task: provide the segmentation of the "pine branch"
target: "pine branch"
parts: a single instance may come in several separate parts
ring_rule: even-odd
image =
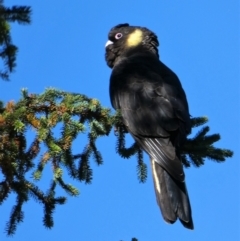
[[[30,18],[31,12],[31,8],[27,6],[14,6],[10,8],[3,6],[3,1],[0,1],[0,57],[3,61],[3,62],[5,68],[4,70],[0,70],[0,77],[4,80],[9,80],[9,74],[15,70],[16,64],[16,57],[18,50],[18,49],[13,43],[12,45],[12,41],[10,33],[10,22],[17,22],[20,24],[30,24],[31,20]]]
[[[8,102],[5,106],[0,102],[0,168],[3,175],[3,180],[0,180],[0,203],[6,200],[11,192],[15,192],[17,196],[17,203],[14,207],[6,228],[7,233],[11,235],[15,232],[17,224],[22,220],[23,216],[21,212],[23,204],[28,201],[28,197],[32,198],[36,201],[43,204],[44,210],[43,224],[50,229],[53,225],[53,213],[57,204],[64,204],[67,197],[56,197],[55,188],[59,185],[69,196],[75,196],[79,195],[79,191],[73,185],[65,183],[63,176],[64,169],[66,169],[72,178],[86,183],[90,183],[92,179],[92,169],[90,165],[90,158],[93,158],[98,165],[103,164],[102,156],[96,145],[96,139],[101,136],[108,135],[112,127],[112,121],[109,109],[102,107],[96,99],[91,99],[83,95],[73,93],[69,93],[53,89],[49,89],[40,95],[29,95],[26,89],[22,89],[22,98],[16,103],[12,102]],[[52,167],[53,177],[49,188],[47,192],[39,189],[32,181],[38,181],[42,179],[42,173],[49,162]],[[79,147],[78,153],[73,153],[72,146],[75,139],[81,134],[87,133],[88,141],[86,145]],[[29,130],[35,130],[35,136],[31,144],[27,146],[26,134]],[[60,123],[63,128],[58,138],[54,137],[53,129]],[[27,173],[32,173],[32,180],[27,178]]]
[[[20,24],[30,24],[31,22],[30,15],[31,17],[31,7],[27,6],[12,6],[11,8],[2,6],[0,8],[0,15],[5,21],[10,22],[16,22]]]
[[[113,127],[115,129],[116,139],[116,150],[119,155],[124,158],[129,158],[136,155],[137,161],[137,176],[140,182],[145,182],[147,177],[147,167],[143,160],[143,153],[135,141],[127,148],[125,142],[127,131],[123,124],[120,112],[112,114],[108,108],[102,107],[98,100],[89,98],[84,95],[74,93],[70,93],[49,88],[41,95],[29,94],[26,89],[22,89],[22,97],[16,104],[12,101],[5,105],[0,101],[0,167],[3,178],[0,182],[0,204],[7,200],[8,196],[13,192],[16,194],[17,198],[8,222],[6,228],[7,235],[12,235],[15,231],[17,226],[23,219],[22,207],[30,198],[43,205],[44,216],[43,223],[48,229],[54,226],[53,214],[57,205],[63,205],[66,201],[66,196],[56,196],[56,188],[59,187],[63,189],[67,195],[74,196],[79,195],[79,190],[72,185],[66,183],[64,176],[66,170],[68,175],[75,180],[88,184],[92,182],[93,176],[93,170],[91,160],[92,158],[99,167],[104,162],[101,154],[97,147],[96,142],[99,137],[108,135]],[[207,159],[218,162],[222,162],[233,155],[232,151],[225,149],[217,148],[213,145],[220,140],[220,134],[209,134],[209,127],[205,126],[193,137],[189,137],[182,151],[182,162],[187,167],[193,165],[198,167],[204,164]],[[35,183],[43,178],[42,174],[48,163],[52,168],[52,178],[50,181],[50,185],[47,191],[41,190]],[[200,127],[208,121],[206,117],[192,119],[192,127]],[[73,143],[81,135],[87,136],[87,141],[77,148],[73,149]],[[31,143],[26,138],[26,133],[31,130],[35,134]],[[54,128],[60,125],[61,129],[56,138]]]
[[[185,167],[190,167],[192,163],[195,167],[199,167],[204,164],[207,159],[212,160],[218,162],[223,162],[228,158],[233,156],[233,152],[231,150],[218,148],[214,147],[213,144],[220,140],[220,135],[218,134],[207,135],[210,129],[208,126],[204,126],[197,134],[195,137],[187,139],[185,144],[181,151],[181,156],[182,162]],[[116,112],[115,116],[113,116],[113,123],[115,126],[115,132],[117,135],[117,144],[116,151],[121,157],[125,158],[129,158],[137,154],[139,148],[137,143],[135,141],[129,148],[125,147],[125,138],[127,131],[122,122],[121,116],[120,112]],[[195,128],[204,125],[208,121],[207,117],[197,117],[197,118],[191,118],[192,128]],[[144,173],[141,177],[140,171],[141,167],[138,164],[142,162],[141,157],[137,156],[138,162],[137,169],[137,173],[139,180],[145,180]]]
[[[137,169],[137,174],[139,181],[139,182],[144,183],[146,181],[147,177],[147,166],[143,161],[143,151],[139,149],[137,155],[138,162]]]
[[[190,167],[190,163],[198,167],[204,164],[207,158],[208,159],[218,162],[222,162],[226,160],[226,158],[232,157],[234,152],[230,151],[232,150],[217,148],[212,145],[221,139],[219,138],[221,138],[219,134],[215,134],[207,135],[207,134],[210,130],[209,126],[205,126],[192,138],[188,138],[184,146],[182,151],[183,157],[183,163],[186,167]],[[205,117],[204,116],[205,120],[204,122],[199,118],[194,118],[192,119],[193,127],[202,125],[202,124],[207,122],[207,118]]]

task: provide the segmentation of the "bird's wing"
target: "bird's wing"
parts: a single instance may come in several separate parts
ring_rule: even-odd
[[[113,106],[121,111],[125,125],[134,138],[144,150],[176,179],[182,181],[184,180],[184,175],[182,165],[176,155],[175,149],[170,141],[171,133],[178,130],[182,132],[185,138],[188,127],[189,116],[187,103],[185,94],[178,79],[173,72],[166,72],[169,70],[162,66],[161,62],[150,59],[147,61],[143,59],[139,60],[139,58],[133,59],[128,58],[126,64],[124,61],[114,68],[112,74],[110,82],[110,95]]]

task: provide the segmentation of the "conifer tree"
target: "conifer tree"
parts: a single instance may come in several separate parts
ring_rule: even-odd
[[[31,8],[27,6],[14,6],[10,8],[3,5],[3,0],[0,0],[0,47],[1,45],[0,52],[0,57],[3,61],[4,69],[0,71],[0,77],[4,80],[9,80],[9,73],[13,72],[16,66],[16,56],[18,49],[12,42],[12,39],[10,33],[11,28],[10,27],[10,23],[12,22],[16,22],[20,24],[30,24],[30,18]]]
[[[93,176],[90,160],[92,157],[98,165],[103,165],[103,159],[101,153],[96,144],[96,140],[102,136],[106,136],[113,130],[116,136],[116,151],[123,158],[137,157],[137,176],[140,182],[145,182],[147,177],[147,167],[143,159],[143,153],[135,141],[129,148],[125,144],[125,138],[127,131],[123,125],[120,112],[112,113],[110,109],[103,107],[99,101],[78,93],[71,93],[50,88],[41,94],[29,94],[27,89],[22,89],[21,99],[16,103],[12,101],[4,104],[0,101],[0,168],[2,179],[0,183],[0,204],[7,200],[8,196],[13,192],[16,196],[16,203],[13,208],[6,226],[7,235],[13,235],[18,224],[23,221],[24,214],[22,209],[23,205],[31,198],[42,204],[44,215],[43,224],[49,228],[54,227],[53,212],[57,205],[65,204],[66,196],[57,196],[56,187],[60,186],[70,196],[76,196],[80,193],[77,188],[66,183],[63,177],[63,169],[68,171],[70,177],[81,182],[91,183]],[[208,121],[206,117],[192,118],[192,128],[201,127],[196,136],[188,138],[182,152],[182,161],[185,167],[193,166],[198,167],[202,166],[208,158],[216,162],[222,162],[233,155],[232,151],[215,147],[214,143],[220,140],[220,134],[208,134],[210,129],[205,125]],[[5,65],[5,70],[0,72],[1,79],[9,79],[9,73],[13,71],[15,67],[17,47],[11,41],[9,22],[30,23],[31,8],[24,6],[8,8],[3,6],[3,1],[0,1],[0,38],[1,52],[0,56]],[[34,181],[41,180],[44,167],[50,163],[52,167],[53,177],[50,181],[49,189],[46,193],[38,187]],[[75,154],[72,145],[74,140],[83,133],[87,134],[87,143]],[[30,146],[26,134],[29,129],[36,131]],[[54,129],[57,125],[61,125],[60,135],[55,138]],[[28,173],[33,174],[30,179]]]

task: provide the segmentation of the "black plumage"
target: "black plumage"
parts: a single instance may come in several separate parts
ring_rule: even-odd
[[[190,117],[186,95],[176,74],[160,61],[157,48],[159,44],[156,35],[151,31],[146,28],[131,26],[127,24],[120,24],[111,29],[108,36],[108,41],[106,45],[106,61],[109,67],[113,69],[110,79],[110,96],[113,107],[121,110],[124,124],[129,132],[143,150],[150,155],[155,190],[157,201],[165,220],[169,223],[174,223],[178,218],[186,228],[193,229],[193,224],[190,204],[185,182],[183,167],[180,156],[181,147],[185,141],[186,137],[191,131]]]

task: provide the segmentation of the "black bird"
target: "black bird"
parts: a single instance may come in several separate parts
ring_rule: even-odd
[[[167,223],[174,223],[178,218],[184,226],[189,229],[193,229],[193,224],[189,199],[186,187],[184,173],[180,155],[181,148],[187,136],[191,131],[191,125],[188,105],[185,93],[176,74],[160,61],[157,48],[159,44],[157,37],[153,32],[148,29],[143,27],[129,26],[129,24],[119,24],[111,29],[108,35],[108,40],[105,47],[106,51],[105,57],[108,65],[113,70],[110,79],[110,96],[112,105],[115,109],[119,109],[122,115],[124,124],[126,128],[141,148],[150,156],[155,190],[157,202],[160,207],[163,217]]]

